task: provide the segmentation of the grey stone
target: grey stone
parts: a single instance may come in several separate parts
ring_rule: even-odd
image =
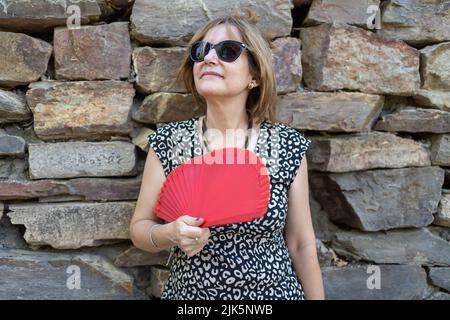
[[[415,102],[422,107],[427,107],[441,109],[439,110],[450,112],[450,92],[446,91],[430,90],[425,90],[421,89],[417,91],[415,96],[413,97]]]
[[[450,294],[443,292],[436,292],[434,293],[428,297],[427,298],[426,300],[450,300]]]
[[[443,135],[437,135],[433,136],[432,142],[431,153],[431,160],[434,165],[450,166],[450,134],[445,134]]]
[[[8,249],[9,250],[0,250],[0,281],[2,290],[0,290],[0,299],[29,300],[95,300],[100,299],[113,300],[148,299],[145,294],[134,286],[132,277],[114,266],[103,258],[97,256],[85,254],[67,254]]]
[[[18,136],[4,135],[0,135],[0,157],[6,157],[4,156],[15,157],[24,158],[25,154],[26,143],[24,139]]]
[[[330,266],[333,258],[333,256],[331,252],[320,239],[316,239],[316,247],[319,263],[321,267],[324,266]]]
[[[165,266],[169,256],[168,250],[163,250],[157,253],[151,253],[137,248],[133,246],[128,249],[120,254],[114,261],[114,265],[121,267],[149,266],[156,265],[161,265]]]
[[[448,42],[426,47],[420,50],[421,58],[421,76],[423,84],[423,88],[427,89],[442,90],[450,90],[450,42]]]
[[[136,150],[133,144],[123,141],[106,141],[104,142],[63,142],[51,143],[29,144],[28,148],[29,152],[29,171],[31,179],[56,178],[87,177],[116,176],[128,176],[137,174],[136,161]]]
[[[25,240],[30,244],[36,246],[49,245],[55,248],[62,249],[75,249],[84,246],[97,246],[106,243],[111,243],[111,240],[120,240],[129,239],[129,225],[135,206],[135,202],[79,203],[68,202],[70,203],[37,204],[33,203],[17,204],[11,204],[9,208],[11,211],[7,213],[13,224],[21,224],[25,225],[26,231],[24,235]]]
[[[438,167],[419,167],[417,168],[410,168],[362,171],[343,173],[332,173],[328,174],[315,172],[310,176],[311,187],[317,198],[329,215],[333,222],[346,225],[363,230],[370,231],[386,230],[395,228],[418,227],[429,225],[433,220],[433,213],[436,212],[441,195],[441,190],[444,180],[444,170]]]
[[[444,289],[444,290],[449,291],[450,291],[450,268],[446,267],[441,267],[439,268],[430,268],[429,275],[431,281],[434,285]]]
[[[366,233],[358,231],[344,231],[336,233],[336,238],[332,243],[332,249],[338,254],[352,259],[368,261],[374,262],[378,264],[388,263],[389,264],[402,264],[434,266],[450,266],[450,246],[448,242],[423,227],[418,229],[400,230],[372,233]]]
[[[436,214],[434,219],[433,224],[442,226],[446,227],[450,227],[450,194],[443,194],[439,204],[438,210]]]
[[[328,300],[415,300],[421,299],[427,287],[426,273],[420,266],[394,265],[363,265],[361,266],[331,267],[326,267],[322,268],[325,292],[325,298]]]
[[[17,122],[29,120],[32,118],[32,114],[30,110],[26,104],[25,97],[16,93],[0,89],[0,123]]]
[[[73,17],[76,12],[71,6],[75,5],[79,8],[80,20],[80,24],[88,24],[97,21],[100,15],[100,9],[96,1],[90,0],[66,0],[62,1],[54,0],[41,0],[37,1],[31,0],[2,0],[0,3],[0,29],[17,32],[34,33],[45,33],[51,31],[57,26],[63,26],[68,24],[72,26],[76,22],[72,19],[68,19],[68,17]]]
[[[17,180],[21,180],[26,179],[26,175],[27,163],[25,159],[15,158],[0,158],[0,182],[7,181]]]
[[[332,240],[334,236],[335,232],[339,230],[339,228],[331,222],[326,211],[324,211],[321,205],[314,197],[312,192],[310,192],[310,200],[309,200],[311,212],[311,216],[314,230],[316,238],[327,242]]]

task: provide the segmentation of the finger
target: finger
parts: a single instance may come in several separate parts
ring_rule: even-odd
[[[180,219],[182,221],[188,225],[193,226],[198,226],[202,224],[203,222],[203,218],[188,216],[190,215],[183,215],[185,216],[181,216]]]
[[[186,225],[182,227],[180,234],[185,237],[195,239],[196,237],[198,238],[202,237],[204,233],[203,232],[202,228],[197,227],[193,226]]]

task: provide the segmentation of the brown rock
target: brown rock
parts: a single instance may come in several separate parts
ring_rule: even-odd
[[[151,295],[155,297],[160,298],[163,291],[165,285],[168,279],[170,272],[167,268],[157,267],[159,266],[153,266],[152,269],[151,282],[152,284],[149,291]]]
[[[187,119],[205,114],[206,111],[204,106],[196,104],[192,94],[168,93],[161,92],[152,94],[146,97],[137,111],[133,115],[133,119],[140,122],[149,123],[161,123],[186,120]]]
[[[181,60],[182,60],[186,50],[185,48],[160,48],[143,47],[137,48],[133,51],[133,59],[134,71],[136,74],[136,88],[142,93],[147,94],[160,91],[169,92],[187,92],[187,91],[183,84],[177,83],[175,82],[176,72]]]
[[[300,48],[300,41],[296,38],[278,38],[272,42],[273,49],[272,50],[273,62],[276,79],[278,93],[283,93],[295,91],[300,86],[302,77],[301,53]]]
[[[289,35],[291,31],[292,23],[291,11],[292,5],[290,1],[284,0],[272,0],[268,1],[256,0],[230,0],[225,2],[221,1],[208,0],[189,2],[182,0],[171,1],[170,6],[165,3],[158,0],[136,0],[133,7],[133,11],[130,19],[131,23],[131,33],[132,37],[142,43],[153,44],[186,45],[195,32],[202,26],[212,19],[226,14],[238,8],[252,8],[260,18],[257,26],[262,33],[269,39]]]
[[[71,25],[76,21],[67,17],[74,17],[74,13],[79,12],[81,24],[88,24],[97,21],[100,15],[100,10],[96,1],[88,0],[70,0],[66,1],[44,0],[35,1],[31,0],[4,0],[0,2],[0,29],[34,34],[47,33],[57,26]],[[80,11],[74,11],[72,5],[76,5]]]
[[[382,21],[382,27],[377,32],[386,37],[404,40],[408,43],[418,46],[450,40],[450,18],[449,3],[446,1],[406,0],[392,0],[385,1],[383,10]]]
[[[0,180],[0,199],[3,200],[39,198],[40,203],[45,199],[52,198],[52,201],[57,201],[58,198],[70,196],[72,200],[87,201],[106,201],[129,200],[136,200],[138,197],[142,176],[130,178],[78,178],[66,180],[39,180],[35,181],[21,180]]]
[[[341,92],[330,93],[326,92],[296,92],[279,96],[279,112],[278,116],[280,121],[301,130],[309,130],[335,132],[354,132],[369,131],[381,112],[383,107],[384,97],[382,96],[359,93]]]
[[[31,82],[36,81],[45,73],[52,51],[52,46],[46,42],[29,36],[24,34],[8,32],[0,32],[0,87],[11,88],[21,85],[25,85]]]
[[[393,134],[373,131],[374,132],[361,133],[350,135],[340,135],[336,137],[311,137],[313,142],[309,151],[309,160],[308,166],[313,170],[335,172],[342,172],[364,170],[378,168],[399,168],[411,166],[431,166],[430,156],[424,146],[413,140],[399,137]]]
[[[56,79],[79,80],[95,80],[128,78],[130,72],[131,56],[131,46],[127,22],[117,22],[109,24],[94,26],[85,26],[76,29],[58,28],[54,30],[54,50]]]
[[[381,118],[376,124],[374,130],[401,132],[412,132],[416,133],[420,132],[441,133],[445,133],[450,132],[450,112],[433,109],[429,109],[410,107],[405,107],[397,110],[392,113],[384,115]]]
[[[71,138],[81,138],[102,139],[114,135],[128,135],[132,129],[129,116],[135,92],[131,83],[116,81],[90,81],[68,82],[46,81],[31,84],[26,96],[28,104],[33,112],[34,116],[34,129],[37,136],[42,139]]]
[[[316,27],[302,28],[300,34],[303,46],[302,55],[304,78],[306,85],[314,90],[323,91],[332,91],[344,89],[361,91],[368,93],[385,94],[405,96],[411,95],[420,87],[419,62],[419,52],[399,40],[387,39],[360,28],[332,23],[332,25],[325,24]]]
[[[151,253],[137,248],[133,246],[121,254],[115,259],[114,263],[116,266],[123,267],[147,266],[160,265],[166,265],[167,259],[168,261],[169,254],[168,250],[163,250],[157,253]]]
[[[423,83],[423,88],[427,89],[448,90],[450,89],[450,42],[448,42],[426,47],[420,50],[421,60],[421,76]]]
[[[345,23],[362,27],[368,28],[368,20],[372,14],[367,13],[368,8],[371,6],[379,7],[380,0],[365,0],[361,1],[347,0],[313,0],[307,16],[303,23],[303,26],[308,26],[326,23],[338,22],[339,23]]]

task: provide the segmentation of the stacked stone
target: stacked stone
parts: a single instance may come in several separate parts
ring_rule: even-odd
[[[209,20],[235,9],[249,7],[261,18],[257,25],[271,44],[279,97],[279,120],[305,133],[313,142],[307,154],[310,180],[311,209],[327,297],[333,299],[448,299],[450,272],[450,22],[449,1],[399,0],[381,1],[376,0],[354,1],[347,0],[297,1],[282,0],[184,1],[138,0],[114,0],[40,1],[38,5],[16,0],[0,1],[0,99],[0,210],[0,275],[6,275],[6,290],[0,289],[0,298],[158,299],[168,275],[166,250],[154,255],[132,247],[128,229],[140,186],[148,134],[162,123],[183,120],[204,114],[204,108],[197,105],[183,86],[175,81],[175,73],[189,40],[197,29]],[[79,7],[81,28],[67,26],[74,9],[71,4]],[[379,25],[372,23],[371,17],[382,11]]]
[[[304,90],[280,96],[282,118],[296,128],[310,132],[313,142],[307,156],[309,162],[311,194],[333,224],[316,224],[319,235],[332,254],[330,265],[323,268],[327,297],[331,299],[449,299],[450,260],[449,229],[450,211],[448,169],[450,165],[450,1],[394,0],[381,2],[376,0],[354,1],[313,0],[299,31],[302,47]],[[312,209],[316,220],[323,220],[322,211]]]

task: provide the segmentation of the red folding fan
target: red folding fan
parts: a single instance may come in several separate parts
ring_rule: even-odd
[[[205,218],[202,227],[217,226],[226,224],[246,222],[263,217],[267,210],[270,194],[269,176],[266,166],[256,154],[246,149],[238,148],[222,148],[191,159],[181,164],[168,175],[161,189],[155,209],[156,216],[170,222],[176,220],[179,216],[186,215]]]

